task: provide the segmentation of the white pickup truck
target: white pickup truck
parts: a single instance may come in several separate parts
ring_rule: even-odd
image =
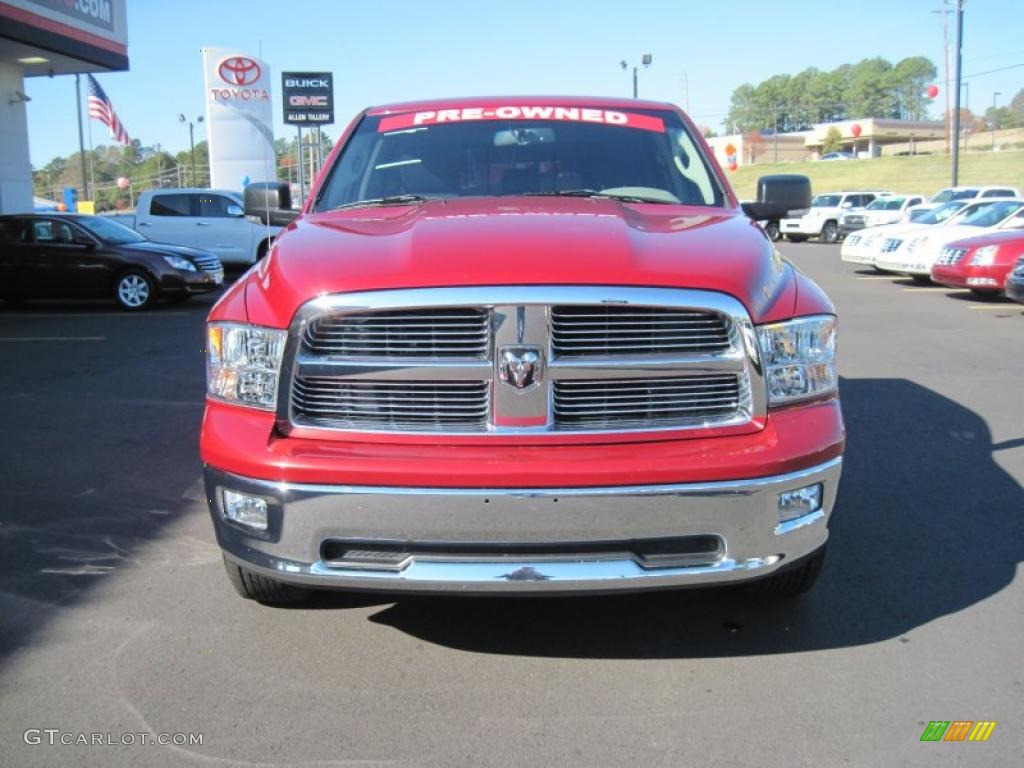
[[[117,221],[134,229],[152,241],[196,248],[214,253],[224,264],[252,264],[264,256],[273,238],[282,229],[254,222],[244,216],[242,197],[237,192],[221,190],[176,188],[148,190],[140,194],[135,214],[116,214]]]

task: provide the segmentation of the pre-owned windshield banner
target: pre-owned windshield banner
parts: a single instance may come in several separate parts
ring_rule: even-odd
[[[593,123],[618,126],[664,133],[664,123],[661,118],[642,114],[592,108],[548,106],[504,105],[493,107],[475,107],[404,113],[383,117],[378,126],[378,131],[383,132],[447,123],[494,120],[537,120]]]

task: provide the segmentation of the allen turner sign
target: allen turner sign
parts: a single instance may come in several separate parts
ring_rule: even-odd
[[[333,74],[329,72],[283,72],[282,76],[284,101],[283,105],[284,123],[292,125],[325,125],[334,123],[333,98]]]

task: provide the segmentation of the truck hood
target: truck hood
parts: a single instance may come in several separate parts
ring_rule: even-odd
[[[744,303],[756,323],[791,317],[796,299],[794,270],[773,247],[761,230],[738,210],[628,203],[608,199],[580,198],[473,198],[464,200],[432,201],[417,205],[358,208],[301,217],[286,228],[269,255],[248,277],[245,302],[250,322],[285,328],[300,305],[322,294],[383,289],[454,286],[566,284],[677,287],[710,290],[729,294]]]

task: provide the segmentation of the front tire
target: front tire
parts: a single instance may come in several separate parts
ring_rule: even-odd
[[[778,222],[776,221],[768,221],[764,227],[764,231],[772,242],[776,242],[780,239],[781,235]]]
[[[145,272],[134,270],[123,274],[118,277],[115,284],[114,295],[115,300],[122,309],[129,311],[141,311],[151,308],[157,301],[157,292],[154,282]]]
[[[827,221],[823,226],[820,237],[823,242],[831,244],[838,242],[839,234],[837,223],[833,221]]]
[[[231,561],[225,555],[223,559],[228,578],[235,590],[241,597],[269,605],[281,605],[298,603],[307,600],[311,595],[311,591],[282,582],[267,578]]]
[[[816,552],[781,569],[771,575],[748,584],[744,587],[746,594],[752,597],[776,599],[786,599],[798,597],[811,589],[817,580],[825,560],[826,547],[822,546]]]

